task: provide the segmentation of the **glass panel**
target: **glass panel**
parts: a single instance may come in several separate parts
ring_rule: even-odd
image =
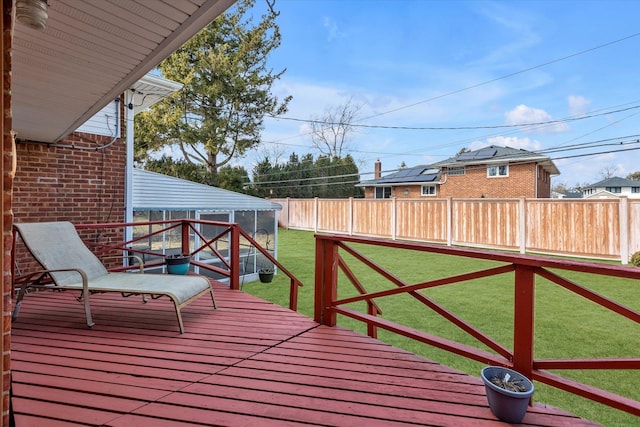
[[[217,240],[210,243],[209,247],[206,248],[199,252],[199,257],[200,261],[212,263],[219,267],[223,266],[214,250],[218,251],[223,257],[228,258],[230,233],[226,232]],[[212,239],[222,233],[227,229],[228,226],[204,224],[201,227],[201,232],[205,237],[208,240]],[[200,213],[200,219],[202,220],[229,223],[229,213],[224,212],[222,213]],[[201,245],[206,242],[200,242]]]

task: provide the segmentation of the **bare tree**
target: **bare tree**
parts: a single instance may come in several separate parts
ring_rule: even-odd
[[[331,158],[342,158],[343,150],[345,149],[351,133],[355,132],[354,124],[363,105],[355,103],[351,97],[345,104],[332,107],[326,110],[322,117],[316,117],[311,119],[311,136],[313,145],[321,154]]]
[[[614,165],[610,165],[603,168],[600,173],[604,180],[605,179],[611,178],[616,175],[617,169]]]

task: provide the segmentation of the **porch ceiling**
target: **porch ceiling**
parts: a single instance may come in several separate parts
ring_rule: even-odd
[[[84,0],[49,0],[49,15],[47,28],[39,32],[19,22],[15,22],[12,57],[12,99],[13,127],[18,139],[45,142],[55,142],[67,136],[111,101],[120,95],[201,29],[231,6],[236,0]]]

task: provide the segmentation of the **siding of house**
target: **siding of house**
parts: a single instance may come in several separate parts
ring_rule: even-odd
[[[536,164],[530,163],[528,164],[509,164],[508,177],[487,177],[487,170],[486,165],[468,166],[464,175],[453,175],[449,176],[443,175],[444,184],[440,186],[438,197],[469,198],[479,198],[542,197],[536,195]],[[550,192],[550,182],[546,182],[549,190],[545,192],[549,198]]]
[[[93,150],[59,148],[54,145],[31,143],[17,143],[18,166],[14,186],[14,198],[13,209],[16,222],[54,221],[65,220],[77,223],[110,222],[122,222],[124,218],[124,173],[126,157],[125,146],[121,140],[105,149]],[[74,134],[59,144],[90,148],[110,143],[111,137],[83,134]]]
[[[2,338],[0,342],[0,353],[2,357],[2,372],[0,378],[0,425],[9,426],[9,411],[10,361],[11,339],[12,282],[10,273],[12,241],[12,210],[11,212],[13,176],[11,172],[15,154],[13,150],[11,103],[11,63],[12,27],[12,2],[2,1],[2,18],[0,22],[0,37],[2,48],[0,63],[0,74],[2,78],[2,94],[0,95],[2,115],[1,125],[2,143],[2,159],[0,163],[0,186],[2,190],[2,196],[0,202],[3,220],[2,237],[0,244],[2,259],[0,266],[0,275],[2,279],[1,303],[3,320],[2,325]]]
[[[112,141],[112,137],[75,133],[59,143],[60,146],[29,142],[17,144],[17,170],[14,182],[13,195],[13,206],[14,222],[70,221],[76,223],[124,222],[124,174],[126,158],[125,144],[119,140],[107,148],[99,150],[87,150],[75,148],[63,148],[59,146],[91,147],[102,146]],[[82,238],[91,238],[100,242],[123,241],[124,237],[122,230],[113,230],[110,235],[89,236],[90,231],[80,232]],[[22,272],[32,271],[37,266],[24,251],[18,251],[15,255],[17,264]]]
[[[543,198],[551,198],[551,176],[542,166],[538,165],[537,167],[538,171],[537,178],[537,195],[534,197]]]

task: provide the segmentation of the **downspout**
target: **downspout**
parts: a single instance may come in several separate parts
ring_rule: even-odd
[[[133,170],[134,148],[134,117],[133,102],[134,90],[127,90],[125,93],[125,103],[124,107],[125,111],[126,129],[126,154],[125,177],[125,222],[129,223],[133,222],[133,208],[132,204],[133,200]],[[133,231],[132,227],[125,227],[125,241],[130,241],[133,237]]]

